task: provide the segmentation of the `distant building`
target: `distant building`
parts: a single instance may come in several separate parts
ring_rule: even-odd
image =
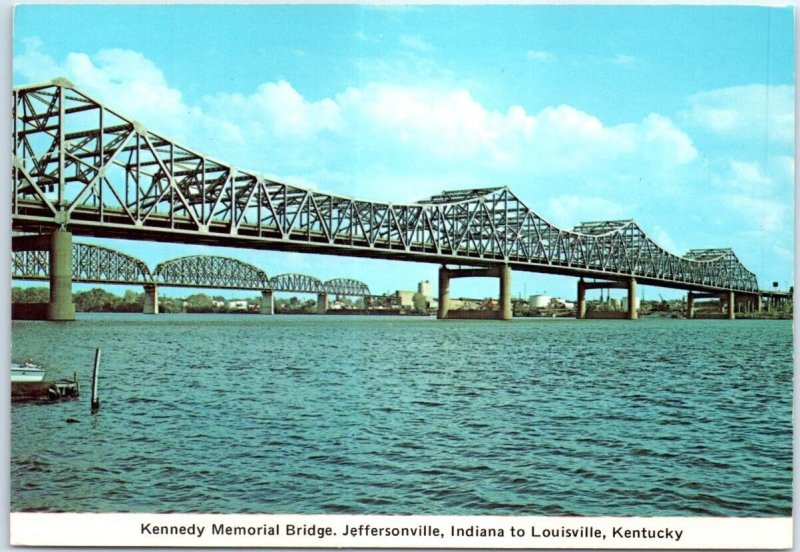
[[[427,280],[419,282],[418,287],[418,292],[426,298],[430,302],[433,296],[432,293],[432,286],[430,280]]]
[[[248,311],[248,304],[247,300],[229,300],[226,307],[230,310],[243,311]]]
[[[397,290],[395,293],[396,304],[405,307],[413,307],[413,296],[418,292],[412,291]]]

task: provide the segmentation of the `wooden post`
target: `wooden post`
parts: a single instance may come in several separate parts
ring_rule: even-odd
[[[100,402],[98,394],[98,375],[101,353],[101,349],[97,348],[95,352],[94,369],[93,368],[92,384],[91,407],[91,412],[96,413],[100,407]]]

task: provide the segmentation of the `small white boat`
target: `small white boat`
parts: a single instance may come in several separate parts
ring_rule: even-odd
[[[43,380],[46,370],[40,366],[27,362],[20,364],[21,363],[11,362],[11,382],[38,382]]]

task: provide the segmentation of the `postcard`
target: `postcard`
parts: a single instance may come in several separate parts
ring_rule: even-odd
[[[793,420],[794,14],[792,7],[744,5],[90,4],[17,4],[14,12],[11,140],[11,284],[10,533],[11,545],[282,548],[771,549],[792,547]]]

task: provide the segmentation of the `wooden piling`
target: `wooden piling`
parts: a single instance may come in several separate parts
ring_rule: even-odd
[[[92,380],[91,410],[92,413],[96,413],[100,407],[100,402],[98,394],[98,375],[101,353],[101,349],[97,348],[95,352],[95,356]]]

